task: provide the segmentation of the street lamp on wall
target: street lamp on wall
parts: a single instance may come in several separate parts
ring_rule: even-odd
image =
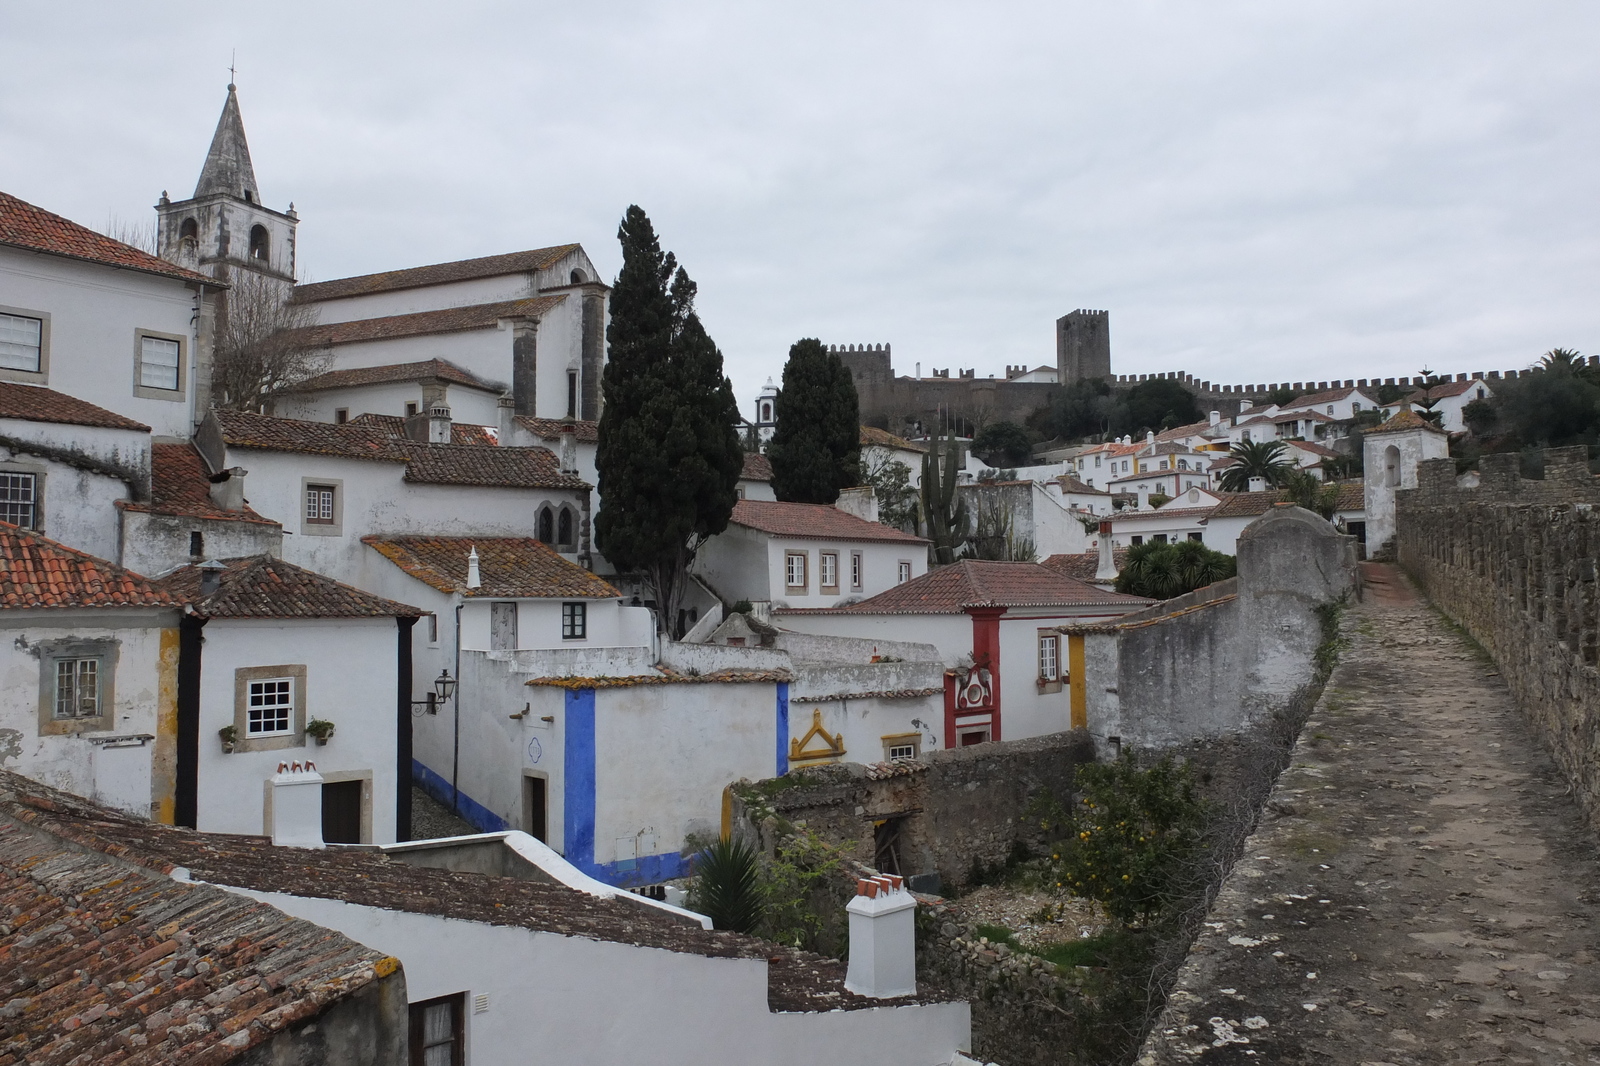
[[[424,711],[420,712],[413,710],[414,715],[425,713],[431,715],[437,715],[439,703],[449,701],[458,683],[456,678],[451,677],[446,668],[434,682],[433,691],[428,692],[425,701],[413,701],[413,707],[424,707]]]

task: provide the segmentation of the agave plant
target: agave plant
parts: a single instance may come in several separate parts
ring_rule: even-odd
[[[762,918],[762,908],[758,861],[755,852],[743,842],[729,839],[718,841],[703,849],[696,858],[695,871],[697,878],[691,897],[691,906],[712,919],[715,928],[745,933],[754,931]]]
[[[1209,549],[1199,542],[1185,541],[1175,544],[1147,543],[1130,548],[1126,562],[1116,581],[1116,591],[1157,599],[1169,599],[1235,575],[1236,569],[1234,557]]]

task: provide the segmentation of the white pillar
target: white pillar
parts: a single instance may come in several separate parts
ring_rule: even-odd
[[[1116,580],[1118,573],[1114,560],[1114,554],[1112,538],[1112,521],[1103,519],[1100,524],[1098,543],[1099,555],[1098,565],[1094,578],[1097,581],[1107,582]]]
[[[322,836],[322,787],[324,779],[311,762],[279,763],[278,771],[272,778],[272,838],[274,845],[307,848],[325,848]]]
[[[857,895],[846,908],[849,914],[850,951],[845,988],[859,995],[876,998],[889,998],[912,995],[916,993],[914,908],[917,904],[899,876],[880,875],[858,881]]]

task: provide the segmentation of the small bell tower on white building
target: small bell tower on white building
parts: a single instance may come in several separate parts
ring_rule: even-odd
[[[164,259],[225,281],[234,270],[245,270],[291,285],[295,279],[295,245],[298,217],[292,204],[282,213],[263,205],[247,144],[235,84],[228,84],[225,103],[192,198],[172,202],[164,191],[156,207],[158,214],[158,253]]]

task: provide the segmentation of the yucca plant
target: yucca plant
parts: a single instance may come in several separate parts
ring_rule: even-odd
[[[699,852],[694,865],[697,879],[691,893],[690,907],[711,918],[716,929],[747,933],[754,932],[762,917],[762,907],[757,856],[749,846],[739,841],[727,839],[717,841]]]

